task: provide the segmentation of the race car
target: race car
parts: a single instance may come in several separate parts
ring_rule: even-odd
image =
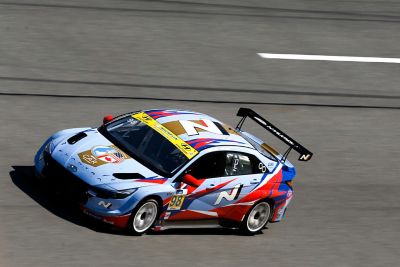
[[[240,229],[245,234],[253,234],[262,230],[268,222],[280,222],[293,196],[293,179],[296,173],[294,167],[286,158],[292,149],[300,154],[299,160],[307,161],[311,159],[312,153],[251,109],[240,108],[237,114],[241,119],[235,129],[211,116],[192,111],[157,109],[133,112],[116,117],[106,116],[101,126],[97,128],[78,128],[63,130],[51,136],[41,147],[35,157],[35,168],[37,175],[53,186],[66,192],[69,200],[78,202],[83,213],[116,227],[125,229],[136,235],[140,235],[150,230],[161,230],[174,227],[201,226],[220,226]],[[258,138],[242,129],[246,118],[250,118],[289,146],[285,153],[281,154]]]

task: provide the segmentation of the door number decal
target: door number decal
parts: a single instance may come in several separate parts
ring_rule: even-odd
[[[174,194],[176,195],[173,195],[169,203],[167,211],[168,210],[180,210],[186,196],[187,195],[178,194]]]

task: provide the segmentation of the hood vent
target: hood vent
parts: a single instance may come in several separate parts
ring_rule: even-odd
[[[142,179],[146,178],[142,175],[138,173],[114,173],[113,176],[119,179],[125,180],[134,179]]]
[[[68,143],[72,145],[76,143],[87,136],[87,134],[83,132],[81,132],[71,137],[67,140]]]

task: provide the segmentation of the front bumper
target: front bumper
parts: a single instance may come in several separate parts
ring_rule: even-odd
[[[116,210],[111,211],[103,207],[102,211],[100,206],[93,203],[92,202],[98,203],[101,199],[95,197],[89,193],[91,190],[92,186],[88,184],[58,163],[49,153],[44,152],[42,162],[40,162],[40,166],[36,166],[36,175],[40,178],[46,179],[47,182],[54,191],[63,193],[61,194],[67,197],[68,201],[79,204],[80,209],[83,213],[101,221],[115,226],[121,228],[125,228],[130,218],[130,213],[121,214],[120,211]],[[96,209],[92,208],[96,207]],[[113,214],[106,214],[111,213]]]
[[[101,221],[119,228],[124,228],[127,226],[130,216],[130,214],[128,214],[120,216],[106,216],[98,214],[88,209],[82,205],[81,204],[80,208],[83,213],[91,217]]]
[[[62,193],[67,196],[69,200],[78,202],[84,205],[88,200],[89,195],[87,193],[91,186],[76,176],[65,168],[60,164],[47,152],[43,152],[42,168],[37,168],[41,166],[36,166],[36,170],[40,178],[45,178],[47,183],[51,186],[52,190]]]

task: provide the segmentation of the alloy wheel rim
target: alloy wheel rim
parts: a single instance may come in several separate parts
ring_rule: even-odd
[[[154,222],[156,218],[157,212],[157,205],[153,202],[148,202],[143,205],[140,208],[137,212],[134,218],[133,223],[134,230],[137,232],[143,232],[150,228]]]
[[[267,202],[262,202],[258,204],[257,204],[251,211],[248,217],[247,222],[247,228],[252,232],[256,232],[262,229],[267,222],[269,218],[270,212],[270,208]]]

